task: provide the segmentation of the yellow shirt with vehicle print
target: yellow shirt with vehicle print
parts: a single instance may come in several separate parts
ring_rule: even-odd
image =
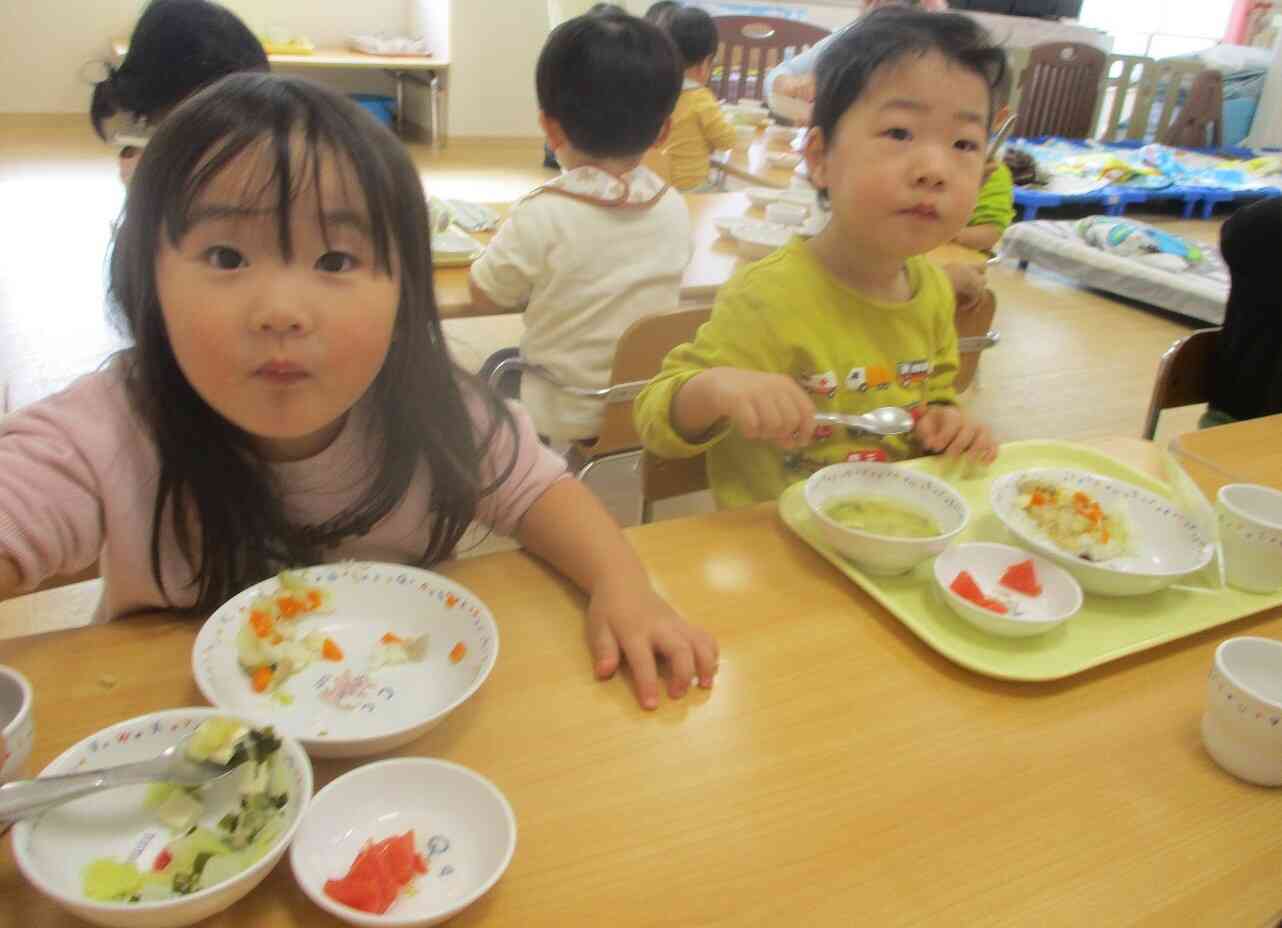
[[[809,392],[819,411],[862,413],[884,405],[911,407],[955,402],[954,380],[959,360],[954,316],[955,294],[946,275],[922,256],[907,259],[906,268],[913,298],[903,303],[879,301],[855,291],[830,274],[800,238],[775,253],[740,270],[719,292],[712,316],[692,341],[669,352],[657,377],[641,392],[634,405],[635,421],[645,447],[660,457],[679,458],[706,453],[709,482],[719,507],[732,508],[777,498],[786,488],[824,466],[848,460],[900,460],[921,454],[909,436],[884,439],[850,435],[845,429],[821,426],[811,446],[790,452],[767,442],[750,441],[723,423],[697,442],[687,442],[672,427],[670,412],[674,396],[687,381],[706,369],[723,366],[791,375]]]

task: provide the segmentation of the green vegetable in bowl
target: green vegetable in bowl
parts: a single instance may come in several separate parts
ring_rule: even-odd
[[[196,824],[206,813],[201,789],[161,783],[150,786],[143,804],[175,833],[145,873],[132,862],[98,857],[86,867],[81,879],[85,896],[96,901],[125,903],[158,900],[196,892],[230,879],[257,862],[269,851],[284,830],[290,787],[288,774],[278,755],[281,742],[270,728],[252,730],[234,720],[214,719],[202,724],[192,738],[193,757],[226,759],[228,766],[239,765],[237,790],[239,806],[210,825]]]

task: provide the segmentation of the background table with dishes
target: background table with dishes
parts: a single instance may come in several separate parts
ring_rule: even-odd
[[[1216,766],[1200,744],[1199,727],[1216,645],[1229,634],[1282,637],[1279,597],[1261,597],[1252,616],[1045,682],[1013,682],[961,668],[882,605],[887,587],[853,583],[792,529],[781,506],[768,504],[628,530],[659,589],[680,611],[718,636],[723,655],[717,685],[647,714],[638,710],[625,681],[595,682],[583,644],[584,599],[537,560],[516,551],[445,564],[441,571],[486,602],[501,628],[502,654],[482,687],[430,732],[392,755],[444,757],[485,774],[508,796],[520,827],[515,857],[501,881],[454,920],[457,925],[587,924],[608,914],[615,925],[898,924],[1272,924],[1282,911],[1282,891],[1274,878],[1282,841],[1273,794],[1235,779]],[[0,644],[0,661],[24,672],[35,686],[37,723],[32,772],[77,740],[132,715],[203,702],[191,669],[200,621],[162,613]],[[306,898],[284,862],[258,888],[207,925],[335,925]],[[73,920],[22,880],[11,851],[0,857],[0,895],[14,924],[68,926]],[[1113,438],[1078,449],[1161,481],[1168,474],[1161,449],[1138,440]],[[1235,460],[1242,433],[1229,426],[1197,435],[1207,460]],[[1282,455],[1282,431],[1274,427],[1250,438],[1253,458]],[[992,644],[993,659],[1019,661],[1040,646],[1030,640]],[[361,762],[316,759],[318,788]]]
[[[718,289],[728,281],[737,268],[759,252],[745,252],[728,232],[728,224],[738,220],[754,221],[763,226],[768,201],[776,198],[779,191],[763,189],[746,192],[689,194],[685,197],[691,217],[693,254],[682,281],[681,298],[683,302],[706,302],[712,299]],[[473,307],[468,285],[468,276],[471,259],[465,256],[436,267],[434,274],[438,307],[443,318],[456,318],[488,314]],[[931,252],[930,258],[941,263],[958,262],[981,264],[987,259],[984,254],[949,243]],[[479,247],[491,238],[492,232],[470,232]],[[510,208],[510,204],[496,204],[490,206],[501,218]]]

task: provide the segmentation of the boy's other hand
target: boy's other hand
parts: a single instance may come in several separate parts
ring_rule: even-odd
[[[926,450],[954,457],[965,456],[981,464],[990,464],[997,457],[997,443],[988,427],[967,417],[958,407],[949,405],[931,405],[918,420],[914,429],[914,434]]]
[[[714,368],[699,376],[708,378],[705,387],[713,392],[712,401],[720,417],[729,419],[732,424],[746,439],[771,442],[786,449],[804,447],[811,442],[815,426],[815,406],[806,391],[792,378],[786,375],[729,368]]]

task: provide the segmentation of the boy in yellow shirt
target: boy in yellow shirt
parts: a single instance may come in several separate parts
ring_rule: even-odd
[[[685,77],[681,93],[671,119],[671,129],[664,147],[670,166],[670,181],[679,191],[688,192],[709,189],[710,156],[713,151],[732,148],[736,141],[735,129],[724,116],[714,95],[706,86],[718,45],[716,26],[707,12],[697,7],[680,7],[668,13],[665,25],[684,63]]]
[[[981,188],[976,206],[965,228],[954,238],[957,243],[981,251],[992,251],[1015,218],[1012,173],[1002,160],[999,152]],[[992,121],[994,131],[1005,122],[1009,114],[1010,76],[1006,72],[994,89],[994,105],[997,111]]]
[[[930,14],[892,8],[871,13],[840,34],[820,60],[812,132],[805,150],[810,177],[833,213],[826,229],[809,242],[799,240],[741,271],[720,291],[712,317],[691,343],[676,348],[635,403],[636,425],[648,450],[665,457],[686,457],[705,452],[712,491],[723,508],[771,499],[821,466],[852,459],[898,460],[926,451],[968,456],[987,464],[997,455],[989,429],[969,418],[956,405],[953,382],[960,358],[954,321],[955,294],[946,274],[922,255],[956,236],[973,210],[982,181],[993,88],[1004,70],[1004,54],[971,19],[957,14]],[[858,413],[883,405],[912,406],[918,423],[907,439],[878,440],[816,426],[815,411]]]

